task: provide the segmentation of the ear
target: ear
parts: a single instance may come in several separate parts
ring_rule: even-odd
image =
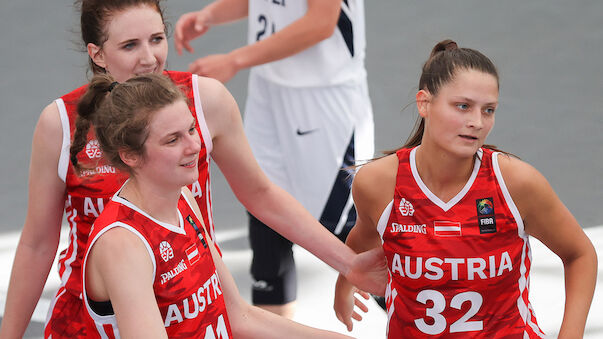
[[[119,150],[119,156],[123,163],[132,169],[134,169],[138,167],[142,164],[142,157],[141,155],[129,150]]]
[[[106,64],[104,60],[104,55],[101,47],[96,45],[92,43],[88,43],[87,46],[87,51],[90,57],[95,64],[100,67],[105,68],[106,68]]]
[[[426,117],[428,111],[427,107],[431,99],[431,95],[428,91],[424,90],[419,90],[416,95],[416,98],[417,108],[420,116],[424,118]]]

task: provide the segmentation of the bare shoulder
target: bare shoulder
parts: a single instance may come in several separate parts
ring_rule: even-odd
[[[549,203],[553,206],[560,202],[552,188],[545,177],[535,168],[526,162],[511,156],[500,154],[498,158],[499,165],[503,179],[508,190],[524,221],[532,218],[534,213],[541,211],[545,207],[544,204]],[[537,202],[540,206],[534,206]]]
[[[240,120],[241,118],[237,103],[226,87],[219,81],[208,77],[198,76],[197,84],[204,116],[213,139],[228,130],[228,126],[231,126],[234,120]]]
[[[144,243],[137,235],[123,227],[114,227],[100,235],[90,250],[90,261],[97,265],[100,271],[112,271],[120,268],[142,265],[146,262],[151,264],[150,256]]]
[[[398,166],[398,159],[396,155],[392,154],[376,160],[362,166],[358,171],[354,179],[353,186],[353,192],[354,200],[358,208],[363,209],[370,214],[372,219],[377,218],[383,210],[393,198],[396,181],[396,177]]]

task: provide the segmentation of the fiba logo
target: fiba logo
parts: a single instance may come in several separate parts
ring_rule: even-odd
[[[175,256],[174,255],[173,250],[170,244],[166,241],[162,241],[159,246],[161,258],[166,262]]]
[[[479,214],[482,215],[488,215],[492,214],[493,210],[493,204],[491,200],[491,198],[488,198],[484,199],[478,200],[477,205],[477,209]]]
[[[404,198],[402,198],[399,205],[399,210],[402,216],[413,216],[414,212],[414,209],[412,204]]]
[[[98,140],[94,139],[95,140],[91,140],[87,143],[85,151],[87,155],[90,159],[99,158],[103,155],[102,154],[101,149],[100,149]]]

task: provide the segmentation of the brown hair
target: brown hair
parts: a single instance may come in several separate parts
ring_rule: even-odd
[[[477,70],[491,75],[495,77],[498,85],[499,77],[496,68],[490,59],[483,54],[476,50],[468,48],[459,48],[455,41],[448,39],[436,44],[433,49],[428,60],[424,63],[421,76],[419,82],[419,90],[427,90],[431,95],[436,96],[441,87],[453,80],[458,71],[463,70]],[[383,152],[387,155],[395,153],[398,150],[404,148],[411,148],[421,144],[425,126],[424,119],[419,116],[416,121],[413,131],[403,146],[399,149]],[[483,147],[497,151],[501,151],[496,146],[484,144]]]
[[[119,151],[128,151],[142,155],[144,144],[148,136],[148,126],[153,114],[162,108],[179,100],[187,101],[181,90],[167,76],[156,74],[147,74],[134,77],[123,83],[118,83],[107,73],[94,76],[86,92],[80,100],[77,107],[78,117],[76,121],[76,129],[70,150],[71,162],[78,173],[83,169],[77,161],[77,154],[85,147],[90,126],[92,124],[104,158],[112,165],[121,170],[130,171],[129,167],[123,163],[119,155]]]
[[[106,26],[114,13],[133,7],[144,5],[155,8],[160,15],[164,24],[166,36],[168,32],[168,26],[164,18],[164,12],[161,4],[162,0],[76,0],[75,5],[80,11],[80,23],[81,37],[84,44],[84,51],[89,43],[102,47],[104,43],[108,39]],[[90,68],[94,74],[98,74],[105,73],[105,69],[95,64],[91,58],[89,58],[89,64]]]

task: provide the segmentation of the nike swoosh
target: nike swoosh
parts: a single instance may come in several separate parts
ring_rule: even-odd
[[[318,130],[318,128],[307,130],[303,131],[298,128],[297,131],[297,135],[301,136],[309,134],[314,132]]]

